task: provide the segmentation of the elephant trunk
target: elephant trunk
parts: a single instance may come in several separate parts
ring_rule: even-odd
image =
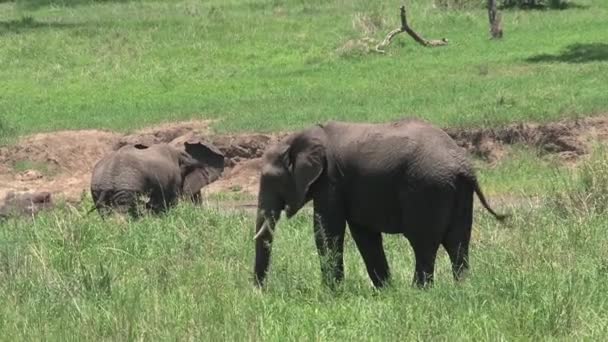
[[[255,280],[257,286],[262,286],[269,267],[272,247],[274,228],[275,224],[271,217],[266,217],[261,212],[256,219],[256,232],[257,232],[255,240],[256,247],[255,248],[255,264],[254,268]]]
[[[262,286],[268,270],[270,262],[274,230],[282,209],[282,206],[268,204],[277,204],[278,201],[274,200],[270,201],[260,198],[258,208],[258,212],[256,220],[256,225],[255,229],[256,233],[254,238],[255,242],[255,261],[254,270],[255,282],[257,286]]]

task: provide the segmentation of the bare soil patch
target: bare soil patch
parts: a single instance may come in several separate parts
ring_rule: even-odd
[[[543,124],[531,123],[521,123],[493,129],[446,129],[447,133],[472,154],[489,162],[494,162],[502,158],[509,146],[517,144],[530,146],[536,148],[542,154],[556,154],[565,161],[572,161],[589,152],[590,143],[608,140],[608,116],[594,117]]]
[[[226,155],[226,168],[222,177],[204,190],[208,193],[221,192],[241,192],[256,195],[261,164],[260,158],[267,147],[283,138],[288,133],[266,134],[214,134],[209,128],[210,121],[189,121],[155,126],[125,135],[99,130],[66,131],[38,134],[21,138],[16,145],[0,147],[0,201],[10,192],[48,191],[56,198],[60,198],[77,203],[88,191],[91,171],[96,162],[105,154],[126,144],[170,142],[177,138],[196,135],[211,142]],[[597,117],[543,124],[528,123],[516,124],[494,129],[445,129],[455,140],[472,154],[490,162],[495,162],[508,154],[509,146],[515,144],[527,145],[538,149],[542,154],[556,154],[568,162],[576,161],[578,157],[587,153],[591,143],[608,140],[608,115]],[[18,165],[45,165],[46,172],[34,169],[22,170]]]

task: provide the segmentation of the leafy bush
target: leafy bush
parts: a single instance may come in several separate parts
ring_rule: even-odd
[[[502,7],[507,8],[519,7],[520,8],[545,8],[562,9],[567,8],[569,4],[569,0],[502,0],[501,3]]]
[[[568,8],[571,4],[569,0],[498,0],[498,4],[503,8],[537,8],[541,9],[545,8],[554,9],[563,9]],[[462,9],[483,8],[487,8],[487,0],[435,0],[434,2],[435,6],[444,9]]]

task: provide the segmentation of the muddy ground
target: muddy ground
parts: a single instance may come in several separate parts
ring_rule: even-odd
[[[226,169],[220,179],[205,189],[205,193],[234,192],[255,195],[260,167],[260,157],[267,146],[276,142],[287,134],[214,134],[209,127],[210,121],[188,121],[151,127],[126,135],[100,130],[84,130],[44,133],[23,137],[13,146],[0,147],[0,200],[12,191],[49,191],[55,199],[61,198],[69,202],[78,202],[87,195],[91,171],[95,163],[105,154],[126,144],[168,142],[180,136],[194,134],[210,141],[226,155]],[[522,123],[495,129],[450,129],[446,130],[458,143],[472,154],[490,163],[494,163],[508,155],[510,146],[516,144],[528,145],[538,149],[539,153],[557,154],[567,163],[575,162],[589,151],[592,142],[608,140],[608,115],[546,124]]]

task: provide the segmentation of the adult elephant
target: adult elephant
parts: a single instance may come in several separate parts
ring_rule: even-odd
[[[141,144],[127,145],[107,155],[96,164],[93,171],[91,182],[91,192],[95,207],[102,215],[113,209],[122,212],[127,212],[133,216],[139,215],[138,203],[141,197],[149,197],[145,207],[153,212],[158,213],[175,204],[179,196],[187,197],[196,202],[200,200],[200,192],[201,188],[217,179],[223,171],[224,165],[224,156],[216,147],[199,139],[192,139],[176,144],[161,143],[149,146]]]
[[[290,218],[308,201],[313,200],[315,241],[321,261],[321,269],[326,282],[333,283],[343,280],[343,246],[346,222],[362,257],[374,286],[381,287],[390,279],[390,273],[382,242],[382,233],[402,234],[409,240],[415,255],[414,283],[422,287],[432,282],[437,250],[441,244],[445,247],[451,260],[454,278],[458,279],[469,266],[468,257],[473,214],[473,192],[477,194],[484,207],[499,220],[504,219],[490,208],[478,184],[473,168],[464,151],[444,131],[420,120],[409,119],[387,124],[374,124],[334,122],[316,126],[291,135],[267,150],[263,156],[256,225],[254,274],[257,286],[262,286],[268,270],[275,225],[282,211]]]

